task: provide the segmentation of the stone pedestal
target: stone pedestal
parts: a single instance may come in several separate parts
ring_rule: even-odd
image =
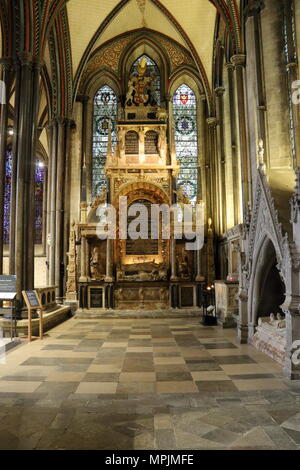
[[[216,308],[216,312],[218,319],[219,324],[221,324],[223,328],[233,328],[237,326],[236,321],[234,315],[238,314],[238,302],[237,298],[239,286],[239,284],[237,283],[222,281],[216,281],[215,284]]]

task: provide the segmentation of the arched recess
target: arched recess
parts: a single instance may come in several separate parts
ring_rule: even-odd
[[[281,306],[284,303],[286,287],[281,279],[279,271],[277,267],[280,262],[280,256],[276,251],[271,235],[265,232],[261,238],[261,242],[257,247],[253,256],[254,259],[252,269],[253,276],[250,283],[249,292],[249,323],[256,327],[259,317],[267,317],[272,313],[277,314],[278,312],[282,313]],[[271,285],[272,289],[271,292],[269,283],[270,277],[272,281]]]

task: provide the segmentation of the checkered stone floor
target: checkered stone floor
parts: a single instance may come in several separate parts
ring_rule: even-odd
[[[238,345],[235,330],[223,330],[218,327],[203,327],[197,319],[126,319],[80,320],[72,319],[49,332],[45,340],[23,345],[6,356],[6,363],[0,365],[0,449],[241,449],[300,449],[300,384],[283,381],[280,367],[269,358],[248,345]]]

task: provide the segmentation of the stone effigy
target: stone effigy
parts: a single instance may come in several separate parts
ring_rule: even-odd
[[[259,318],[257,327],[256,332],[250,341],[252,345],[256,347],[257,349],[271,357],[274,360],[282,365],[284,364],[286,347],[286,322],[280,314],[277,314],[276,319],[274,314],[271,314],[269,318]]]

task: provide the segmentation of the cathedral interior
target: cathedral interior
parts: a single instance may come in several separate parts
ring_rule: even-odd
[[[13,303],[0,296],[0,445],[0,449],[300,449],[300,64],[300,2],[296,0],[188,0],[184,3],[169,0],[0,0],[0,278],[14,276],[16,284],[16,299]],[[29,326],[37,336],[40,314],[30,314],[24,302],[24,292],[35,291],[43,308],[44,340],[27,342]],[[137,238],[125,237],[135,222],[135,205],[143,206],[146,214],[145,232]],[[153,236],[152,208],[174,207],[168,224],[158,215]],[[188,248],[194,240],[197,209],[201,214],[201,247]],[[177,232],[183,224],[182,212],[188,206],[193,214],[182,235]],[[110,208],[114,209],[113,229],[116,237],[108,237]],[[101,218],[106,236],[98,231]],[[15,347],[11,348],[12,327]]]

